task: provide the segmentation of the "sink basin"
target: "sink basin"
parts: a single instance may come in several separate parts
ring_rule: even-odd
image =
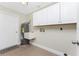
[[[26,32],[28,33],[24,33],[24,38],[31,40],[31,39],[35,38],[34,33],[30,32]]]

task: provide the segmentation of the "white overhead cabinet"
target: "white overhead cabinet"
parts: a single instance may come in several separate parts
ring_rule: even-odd
[[[69,23],[76,23],[77,21],[77,12],[78,6],[77,8],[77,3],[72,3],[74,2],[69,3],[71,2],[67,2],[65,3],[61,3],[60,9],[60,13],[62,24]]]
[[[57,4],[59,3],[55,4],[46,8],[43,9],[39,11],[34,13],[33,16],[33,26],[38,26],[45,25],[49,25],[58,24],[59,16],[59,4]]]
[[[39,26],[44,25],[48,25],[61,24],[75,23],[77,22],[77,6],[78,8],[77,3],[72,3],[68,2],[70,3],[67,2],[65,3],[59,3],[53,4],[53,5],[43,9],[39,11],[34,13],[33,16],[33,26]]]

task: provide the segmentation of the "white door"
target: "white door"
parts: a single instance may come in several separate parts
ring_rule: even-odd
[[[19,42],[19,24],[18,20],[19,20],[17,16],[7,13],[0,13],[0,50],[13,46],[19,44],[20,40]],[[16,34],[16,32],[17,32],[17,33]]]

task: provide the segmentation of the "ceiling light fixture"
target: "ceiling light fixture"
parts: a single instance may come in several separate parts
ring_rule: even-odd
[[[22,4],[27,4],[28,6],[28,4],[27,0],[22,0],[22,2],[21,0]]]

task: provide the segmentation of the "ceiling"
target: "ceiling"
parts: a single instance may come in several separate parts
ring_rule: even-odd
[[[22,2],[0,2],[0,5],[10,9],[15,10],[15,11],[26,15],[35,11],[39,9],[47,6],[51,4],[55,4],[57,2],[29,2],[27,3],[26,1],[26,4],[22,4]]]

